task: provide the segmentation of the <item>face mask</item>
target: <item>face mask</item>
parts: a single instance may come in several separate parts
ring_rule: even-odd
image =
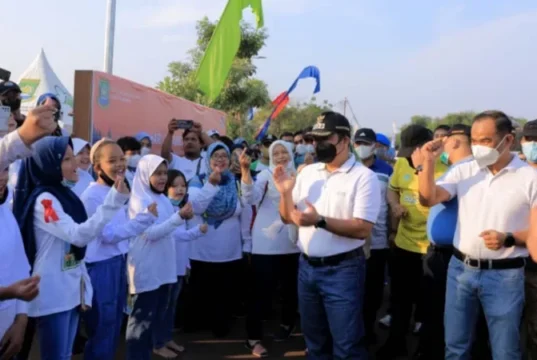
[[[141,158],[141,155],[136,154],[136,155],[127,156],[127,166],[131,171],[135,171],[139,162]]]
[[[373,145],[366,146],[364,145],[360,145],[355,148],[357,154],[360,159],[362,160],[370,158],[373,154]]]
[[[312,153],[316,152],[316,151],[315,147],[311,144],[307,144],[305,145],[306,151],[306,153]]]
[[[105,183],[107,185],[110,187],[112,187],[114,185],[115,181],[112,179],[102,171],[99,174],[99,176]]]
[[[449,165],[449,155],[448,153],[444,151],[440,156],[440,160],[443,164],[448,165]]]
[[[522,144],[522,151],[527,161],[533,163],[537,163],[537,142],[527,142]]]
[[[492,148],[481,145],[472,145],[472,152],[475,160],[480,168],[484,168],[491,165],[495,164],[500,156],[500,152],[497,150],[501,145],[505,139],[505,136],[496,148]]]
[[[64,187],[71,189],[76,185],[76,182],[74,181],[69,180],[65,179],[63,179],[61,183]]]
[[[174,198],[169,198],[170,201],[173,206],[179,207],[180,204],[182,200],[172,199]]]
[[[296,153],[299,155],[304,155],[306,152],[306,145],[304,144],[298,144],[296,147]]]
[[[326,142],[321,142],[317,143],[317,145],[315,149],[316,155],[318,161],[325,164],[330,163],[334,160],[337,155],[337,149],[335,145],[325,141]]]
[[[150,148],[146,147],[142,147],[141,150],[141,156],[144,156],[150,154],[151,152]]]
[[[6,106],[10,107],[11,112],[13,112],[19,110],[21,106],[21,100],[22,99],[18,98],[14,100],[3,100],[2,103],[5,107]]]

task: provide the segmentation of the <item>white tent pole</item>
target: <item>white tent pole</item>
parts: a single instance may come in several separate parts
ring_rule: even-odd
[[[113,56],[114,44],[115,22],[116,4],[116,0],[108,0],[107,3],[106,26],[105,33],[105,43],[104,66],[104,71],[111,74],[113,69]]]

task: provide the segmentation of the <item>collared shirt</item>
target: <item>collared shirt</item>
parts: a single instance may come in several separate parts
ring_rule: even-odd
[[[406,158],[398,158],[394,167],[394,171],[389,184],[390,189],[399,193],[400,203],[407,211],[407,215],[401,218],[395,240],[396,246],[410,252],[425,254],[429,245],[426,229],[427,220],[429,213],[429,208],[421,205],[419,202],[419,192],[418,179],[414,168],[412,168]],[[434,175],[435,179],[439,178],[448,168],[438,160],[435,165],[435,171]]]
[[[457,223],[458,213],[458,202],[456,196],[450,200],[444,203],[439,203],[431,208],[429,214],[427,221],[427,234],[429,241],[433,244],[444,246],[453,245],[453,240]],[[472,161],[474,157],[470,156],[451,165],[447,172],[437,180],[440,181],[455,167],[467,162]]]
[[[371,249],[383,249],[388,247],[388,206],[386,196],[390,175],[391,176],[394,170],[389,164],[375,156],[375,162],[368,168],[377,174],[381,191],[380,212],[371,234]]]
[[[346,220],[357,218],[373,223],[377,221],[380,209],[381,197],[380,185],[376,175],[369,169],[355,160],[352,155],[340,168],[330,173],[326,169],[325,164],[319,163],[306,166],[298,175],[293,192],[293,200],[299,210],[306,210],[305,199],[314,205],[319,215],[331,218]],[[309,256],[318,257],[324,257],[347,252],[365,245],[365,240],[340,236],[323,229],[312,227],[299,227],[298,245],[301,251]]]
[[[501,232],[514,232],[527,230],[529,226],[530,209],[537,205],[537,172],[526,163],[521,160],[514,155],[511,162],[494,176],[488,168],[480,169],[475,160],[456,167],[445,176],[437,185],[448,191],[452,198],[457,196],[459,203],[458,209],[459,215],[453,244],[460,251],[474,258],[483,259],[500,259],[505,258],[528,257],[528,252],[526,248],[515,246],[498,250],[491,250],[486,247],[484,241],[479,235],[486,230],[493,230]]]

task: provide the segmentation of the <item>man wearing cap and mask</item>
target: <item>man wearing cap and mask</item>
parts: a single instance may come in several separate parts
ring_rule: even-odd
[[[453,243],[453,256],[449,262],[444,323],[445,322],[446,360],[469,358],[473,329],[477,321],[479,305],[483,306],[491,341],[493,359],[520,359],[522,355],[520,347],[520,326],[524,303],[524,269],[528,252],[525,246],[529,226],[530,210],[537,205],[537,172],[509,151],[514,141],[512,122],[502,111],[486,111],[475,116],[471,127],[472,151],[475,161],[464,163],[454,168],[443,178],[435,183],[433,175],[435,166],[434,160],[443,149],[437,140],[422,146],[423,164],[418,170],[420,195],[422,203],[431,206],[449,201],[456,196],[458,200],[458,221]]]
[[[356,131],[354,138],[354,142],[355,152],[364,166],[375,172],[378,178],[381,190],[381,205],[379,215],[371,234],[369,245],[371,250],[367,261],[365,287],[364,310],[364,324],[368,344],[374,344],[376,341],[375,330],[375,321],[379,310],[382,304],[384,290],[385,276],[385,271],[389,254],[388,239],[390,226],[388,224],[389,212],[386,195],[389,178],[393,172],[393,168],[384,161],[375,155],[377,136],[373,129],[363,128]]]
[[[424,298],[422,286],[423,270],[422,257],[426,252],[429,245],[426,230],[426,226],[429,209],[420,204],[416,171],[411,156],[414,151],[433,139],[433,132],[422,125],[412,124],[405,128],[401,134],[401,145],[388,188],[387,198],[391,213],[390,225],[396,233],[390,261],[391,269],[391,320],[389,336],[387,341],[377,354],[378,359],[390,359],[407,355],[406,336],[410,323],[414,303],[416,306],[414,332],[419,332],[421,325]],[[447,170],[447,166],[439,161],[434,175],[437,179]]]
[[[270,158],[269,149],[272,143],[278,139],[274,136],[268,133],[261,141],[261,156],[258,160],[254,161],[251,165],[251,171],[258,173],[264,170],[269,168]]]
[[[375,174],[356,160],[351,151],[351,137],[349,121],[342,115],[334,112],[323,112],[310,133],[314,138],[318,163],[307,166],[295,177],[280,166],[274,170],[274,184],[281,194],[280,203],[280,215],[285,223],[292,223],[299,227],[298,246],[302,253],[299,262],[298,290],[302,329],[308,350],[308,356],[313,359],[364,359],[368,357],[364,336],[363,315],[363,305],[365,270],[365,258],[363,250],[365,239],[370,236],[380,210],[380,185]]]

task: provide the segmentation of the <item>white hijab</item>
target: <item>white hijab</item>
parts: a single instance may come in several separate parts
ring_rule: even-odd
[[[292,175],[296,174],[296,171],[293,159],[293,151],[291,146],[288,142],[281,140],[277,140],[270,145],[269,150],[269,169],[262,172],[266,172],[267,174],[260,175],[268,177],[268,185],[266,197],[275,203],[277,207],[279,206],[280,194],[274,185],[273,178],[273,172],[277,165],[274,162],[274,158],[273,154],[274,150],[277,145],[282,145],[288,153],[289,157],[289,161],[286,167],[288,174]]]
[[[159,156],[150,154],[141,158],[134,176],[129,204],[129,216],[132,220],[138,213],[144,212],[150,204],[155,203],[157,204],[158,219],[157,219],[156,223],[161,223],[167,220],[173,215],[174,211],[173,207],[169,199],[163,194],[158,194],[152,191],[150,185],[150,177],[162,163],[167,163],[167,161]]]
[[[78,138],[72,138],[73,148],[74,155],[77,156],[86,146],[90,147],[88,142],[82,139]]]

